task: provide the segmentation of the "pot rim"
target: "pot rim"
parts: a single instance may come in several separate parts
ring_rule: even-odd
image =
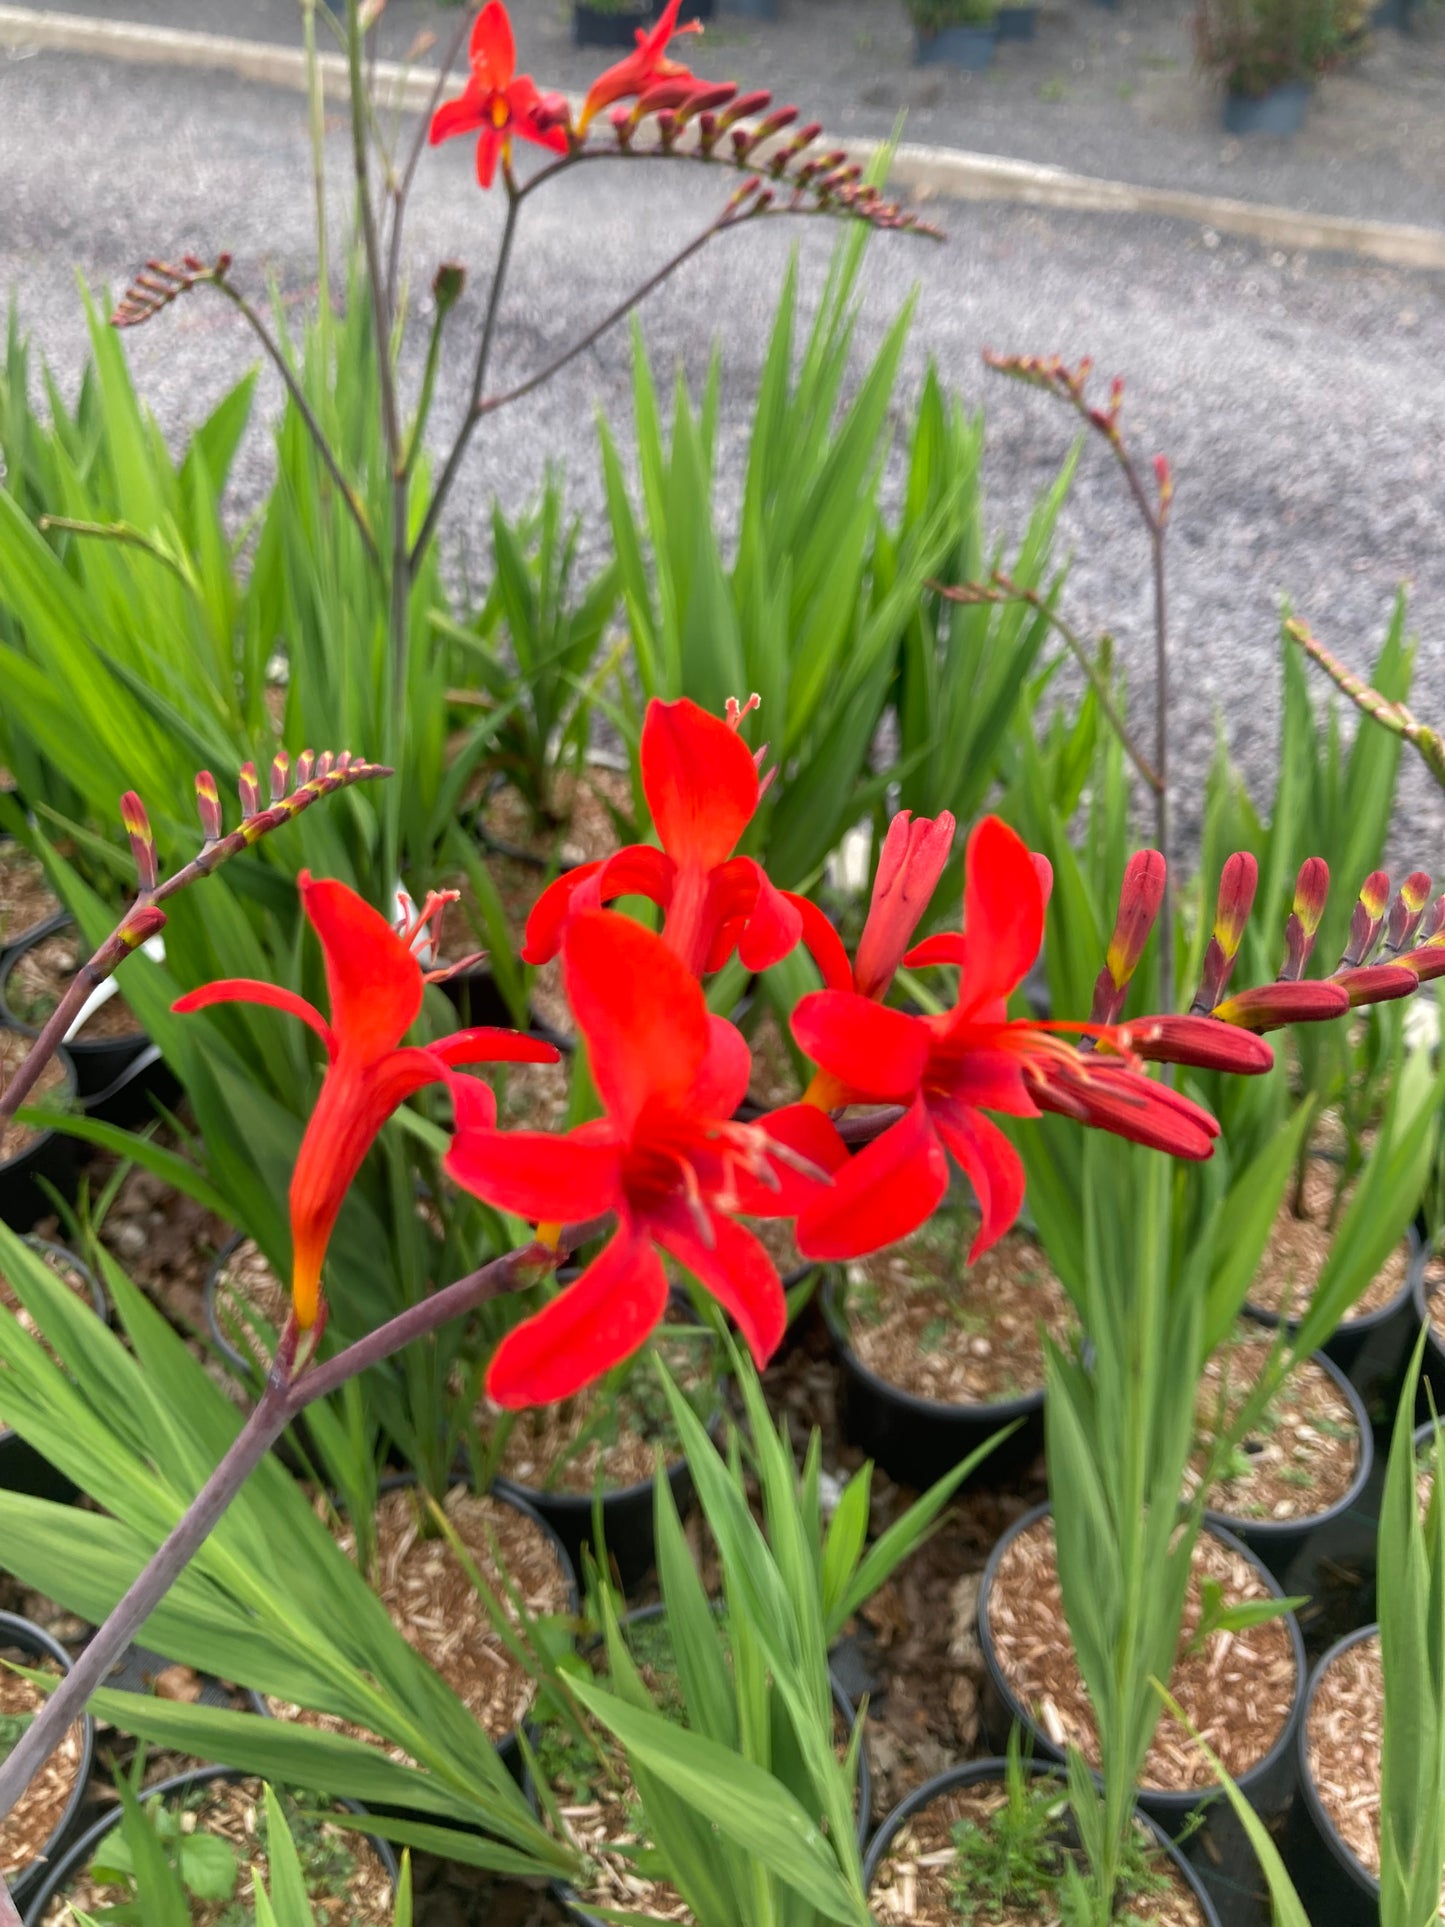
[[[69,1834],[85,1801],[94,1767],[96,1729],[94,1717],[87,1711],[80,1712],[75,1723],[82,1727],[81,1749],[75,1780],[58,1820],[30,1862],[12,1877],[11,1886],[21,1887],[22,1895],[28,1878],[40,1878],[43,1884],[50,1865],[60,1865],[70,1851],[53,1861],[53,1850]],[[73,1662],[65,1647],[44,1628],[18,1614],[0,1611],[0,1645],[9,1644],[31,1651],[32,1657],[54,1659],[64,1676],[72,1670]]]
[[[875,1373],[859,1356],[850,1343],[845,1317],[838,1303],[840,1268],[832,1264],[818,1265],[823,1274],[822,1288],[817,1297],[830,1335],[847,1369],[858,1377],[875,1395],[894,1401],[912,1416],[945,1423],[955,1416],[961,1424],[1007,1424],[1011,1419],[1032,1417],[1043,1410],[1044,1388],[1015,1399],[993,1402],[966,1403],[931,1400],[897,1386]]]
[[[1323,1350],[1310,1354],[1308,1361],[1323,1369],[1350,1405],[1359,1443],[1359,1461],[1355,1475],[1345,1493],[1327,1509],[1289,1519],[1255,1520],[1207,1505],[1202,1516],[1211,1529],[1218,1528],[1266,1546],[1295,1537],[1302,1537],[1321,1527],[1332,1524],[1358,1502],[1372,1472],[1375,1455],[1373,1430],[1363,1400],[1345,1373]]]
[[[1371,1623],[1353,1630],[1334,1642],[1320,1657],[1311,1673],[1304,1693],[1297,1737],[1298,1783],[1311,1823],[1340,1866],[1364,1892],[1378,1901],[1381,1891],[1379,1879],[1368,1871],[1346,1844],[1322,1803],[1309,1766],[1308,1733],[1309,1714],[1317,1691],[1328,1668],[1347,1649],[1379,1634],[1379,1623]]]
[[[998,1755],[961,1763],[949,1768],[915,1788],[887,1814],[873,1835],[864,1860],[863,1872],[866,1896],[893,1840],[902,1825],[916,1813],[948,1791],[987,1780],[1004,1780],[1009,1762]],[[1136,1804],[1133,1817],[1144,1826],[1181,1876],[1207,1927],[1221,1927],[1213,1901],[1177,1846],[1158,1822]],[[1056,1777],[1067,1794],[1061,1763],[1034,1759],[1022,1763],[1029,1777]]]
[[[1357,1318],[1346,1315],[1340,1321],[1331,1337],[1369,1335],[1400,1314],[1407,1296],[1417,1291],[1429,1258],[1429,1247],[1421,1237],[1417,1223],[1413,1222],[1407,1227],[1404,1241],[1410,1246],[1410,1257],[1399,1289],[1385,1305]],[[1242,1315],[1264,1327],[1277,1330],[1282,1324],[1292,1336],[1303,1321],[1253,1304],[1247,1297],[1241,1309]]]
[[[27,1907],[22,1927],[39,1927],[47,1908],[58,1896],[64,1884],[124,1816],[119,1805],[84,1831],[48,1872],[46,1878]],[[141,1801],[188,1792],[196,1786],[218,1781],[255,1781],[266,1783],[266,1775],[213,1764],[176,1773],[140,1792]],[[386,1841],[373,1835],[363,1835],[386,1869],[394,1890],[401,1871],[394,1851]],[[338,1799],[333,1805],[361,1816],[369,1812],[360,1802]]]
[[[1054,1760],[1059,1753],[1030,1712],[1022,1705],[1005,1673],[993,1639],[988,1609],[1002,1559],[1011,1542],[1041,1519],[1052,1515],[1052,1504],[1046,1502],[1031,1509],[1012,1524],[995,1545],[986,1564],[978,1596],[977,1619],[980,1644],[990,1678],[1012,1720],[1023,1727],[1033,1738],[1036,1756]],[[1280,1615],[1290,1641],[1295,1671],[1295,1686],[1289,1713],[1273,1745],[1254,1764],[1232,1777],[1243,1792],[1265,1780],[1293,1749],[1301,1719],[1308,1673],[1304,1645],[1297,1617],[1293,1611]],[[1139,1785],[1135,1794],[1158,1811],[1185,1814],[1222,1795],[1222,1789],[1216,1784],[1202,1788],[1176,1789]],[[1200,1527],[1248,1562],[1272,1598],[1280,1600],[1287,1596],[1261,1559],[1231,1531],[1206,1519]],[[1089,1768],[1097,1781],[1099,1771]]]

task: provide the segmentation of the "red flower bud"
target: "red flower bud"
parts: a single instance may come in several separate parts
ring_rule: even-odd
[[[1344,969],[1331,980],[1346,988],[1351,1008],[1387,1001],[1410,995],[1418,986],[1421,978],[1413,968],[1399,962]]]
[[[1296,983],[1279,980],[1273,983],[1246,989],[1218,1005],[1213,1014],[1220,1020],[1256,1032],[1269,1031],[1290,1023],[1325,1021],[1341,1015],[1349,1008],[1350,1000],[1346,988],[1336,980],[1309,980]]]
[[[1286,925],[1286,957],[1279,976],[1288,981],[1299,981],[1309,959],[1328,897],[1329,873],[1327,863],[1320,857],[1307,858],[1298,874],[1292,910]]]
[[[1192,1007],[1195,1014],[1207,1014],[1218,1005],[1232,970],[1257,888],[1258,866],[1253,856],[1246,852],[1236,852],[1227,859],[1222,870],[1212,937],[1206,951],[1200,986]]]
[[[155,841],[144,805],[136,792],[128,791],[122,797],[120,803],[122,822],[128,836],[136,868],[139,888],[143,892],[154,890],[158,879],[157,859]]]
[[[1126,865],[1117,915],[1104,966],[1095,985],[1090,1021],[1096,1023],[1114,1023],[1120,1014],[1129,985],[1156,920],[1165,894],[1167,875],[1164,857],[1154,849],[1135,852]]]
[[[927,908],[953,848],[956,822],[947,810],[934,820],[920,817],[910,821],[910,811],[901,811],[892,818],[881,851],[867,919],[859,942],[854,967],[855,988],[863,996],[882,1000],[918,925]]]
[[[1251,1031],[1213,1016],[1167,1014],[1136,1019],[1121,1029],[1120,1042],[1137,1057],[1149,1061],[1171,1063],[1239,1074],[1255,1074],[1269,1070],[1273,1062],[1272,1048]]]
[[[211,772],[203,770],[197,773],[195,780],[197,805],[205,841],[209,844],[219,839],[223,831],[223,820],[216,781]]]

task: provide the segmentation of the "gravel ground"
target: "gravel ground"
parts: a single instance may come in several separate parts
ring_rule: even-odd
[[[1013,530],[1069,445],[1070,422],[1045,398],[983,373],[981,347],[1093,354],[1101,371],[1129,377],[1126,421],[1144,451],[1168,450],[1180,481],[1171,561],[1176,667],[1175,756],[1185,825],[1220,715],[1232,747],[1257,785],[1270,778],[1276,717],[1278,609],[1285,596],[1346,659],[1363,664],[1378,640],[1398,584],[1408,581],[1421,641],[1416,702],[1424,714],[1445,714],[1445,548],[1435,456],[1445,430],[1445,279],[1331,257],[1272,254],[1173,223],[962,205],[948,210],[944,245],[888,236],[874,241],[859,343],[874,343],[910,281],[923,283],[901,401],[909,398],[931,354],[970,402],[988,403],[991,509],[999,527]],[[299,304],[308,300],[310,215],[303,101],[236,82],[41,56],[0,65],[0,288],[16,288],[24,320],[66,384],[75,380],[85,343],[73,275],[118,288],[146,253],[232,248],[246,286],[262,291],[270,268]],[[715,209],[726,183],[682,167],[642,176],[596,167],[534,203],[498,349],[497,383],[522,375],[574,334]],[[762,344],[788,246],[802,249],[805,287],[817,289],[831,239],[823,223],[782,224],[726,238],[688,266],[645,310],[645,333],[657,362],[700,378],[716,330],[726,343],[720,509],[735,503]],[[469,462],[447,534],[452,553],[481,558],[485,512],[495,491],[514,504],[535,487],[547,457],[565,461],[573,500],[596,522],[601,497],[593,422],[599,409],[626,428],[629,349],[620,332],[575,363],[560,381],[495,420]],[[1085,630],[1113,629],[1142,691],[1148,688],[1146,549],[1105,452],[1087,453],[1063,535],[1075,555],[1068,605]],[[251,343],[227,307],[198,298],[128,338],[140,386],[168,433],[177,434],[253,359]],[[464,258],[482,280],[499,211],[476,192],[466,143],[453,143],[424,163],[408,238],[419,283],[444,256]],[[1429,868],[1445,824],[1445,804],[1409,764],[1397,847]],[[254,433],[238,466],[235,509],[242,512],[266,484],[269,438]]]
[[[1083,173],[1157,187],[1184,188],[1322,212],[1439,226],[1445,188],[1445,5],[1423,0],[1410,34],[1376,34],[1344,70],[1325,78],[1304,130],[1295,140],[1227,138],[1220,129],[1218,96],[1194,70],[1190,0],[1123,0],[1115,13],[1083,0],[1042,0],[1036,41],[1004,45],[987,75],[913,66],[911,30],[899,0],[783,0],[780,20],[767,24],[720,12],[685,55],[700,73],[770,86],[839,133],[888,136],[905,116],[905,138],[1048,163]],[[50,0],[60,11],[98,14],[300,44],[296,0]],[[512,0],[521,60],[547,85],[582,89],[608,56],[571,47],[568,0]],[[435,33],[443,44],[454,30],[457,7],[434,0],[390,0],[380,28],[386,53],[405,58],[420,33]]]

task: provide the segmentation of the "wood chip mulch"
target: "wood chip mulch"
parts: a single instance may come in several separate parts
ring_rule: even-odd
[[[951,1838],[954,1826],[963,1819],[983,1828],[1003,1804],[1007,1795],[1000,1782],[951,1790],[916,1814],[897,1835],[879,1869],[869,1893],[870,1909],[881,1927],[960,1927],[965,1920],[994,1927],[1056,1927],[1060,1917],[1057,1905],[1039,1906],[1006,1901],[999,1906],[971,1905],[954,1897],[958,1857]],[[1174,1864],[1160,1854],[1156,1869],[1168,1877],[1168,1887],[1125,1899],[1114,1915],[1119,1922],[1149,1922],[1151,1927],[1208,1927],[1203,1913]]]
[[[1324,1810],[1355,1859],[1377,1879],[1380,1865],[1379,1831],[1383,1734],[1383,1677],[1379,1637],[1375,1635],[1346,1647],[1321,1674],[1311,1698],[1306,1725],[1306,1748],[1310,1776]]]
[[[69,1730],[54,1753],[0,1825],[0,1874],[8,1879],[34,1862],[59,1824],[74,1788],[83,1755],[83,1725],[79,1722]],[[34,1716],[46,1702],[46,1693],[18,1673],[0,1669],[0,1719]],[[32,1669],[36,1663],[29,1653],[16,1656]]]
[[[1196,1653],[1189,1650],[1201,1614],[1200,1582],[1208,1576],[1221,1586],[1225,1604],[1273,1597],[1253,1565],[1207,1531],[1201,1535],[1187,1594],[1179,1649],[1168,1687],[1195,1728],[1236,1779],[1264,1759],[1285,1729],[1296,1694],[1302,1688],[1286,1623],[1277,1618],[1239,1632],[1214,1632]],[[1098,1735],[1089,1701],[1069,1644],[1056,1565],[1051,1521],[1044,1517],[1016,1537],[1001,1559],[989,1606],[990,1631],[1002,1669],[1017,1700],[1032,1709],[1054,1745],[1076,1744],[1092,1766],[1099,1766]],[[1213,1770],[1180,1724],[1167,1712],[1160,1721],[1140,1781],[1149,1788],[1186,1791],[1214,1785]]]
[[[1315,1361],[1307,1358],[1295,1366],[1251,1433],[1238,1449],[1227,1475],[1216,1481],[1207,1501],[1213,1510],[1244,1521],[1284,1521],[1312,1518],[1328,1511],[1348,1494],[1359,1470],[1362,1444],[1351,1404],[1329,1373]],[[1196,1404],[1197,1441],[1190,1463],[1190,1495],[1206,1471],[1214,1437],[1235,1415],[1265,1366],[1275,1346],[1275,1334],[1242,1325],[1205,1365]]]
[[[48,886],[43,865],[25,849],[8,839],[0,840],[0,947],[15,942],[22,934],[56,914],[63,906]]]
[[[1248,1295],[1250,1306],[1296,1320],[1304,1316],[1332,1245],[1331,1219],[1338,1173],[1332,1162],[1313,1158],[1307,1168],[1298,1212],[1291,1192],[1281,1207]],[[1401,1241],[1341,1323],[1369,1315],[1392,1304],[1404,1287],[1410,1260],[1410,1243]],[[1348,1202],[1348,1190],[1340,1205]]]

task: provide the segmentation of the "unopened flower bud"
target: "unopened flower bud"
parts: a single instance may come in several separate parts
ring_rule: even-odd
[[[1286,954],[1279,976],[1286,981],[1298,981],[1302,976],[1312,950],[1328,897],[1329,871],[1324,859],[1316,856],[1306,859],[1298,874],[1292,907],[1285,929]]]
[[[442,317],[449,313],[462,296],[466,281],[466,269],[462,263],[454,261],[444,261],[437,267],[432,284],[432,295],[438,317]]]
[[[885,996],[895,973],[930,902],[953,847],[956,825],[953,815],[944,810],[937,819],[910,818],[910,811],[900,811],[891,819],[879,858],[868,914],[860,939],[854,966],[854,985],[860,995],[880,1000]]]
[[[1165,892],[1167,873],[1164,857],[1154,849],[1135,852],[1126,865],[1114,930],[1106,954],[1105,966],[1096,981],[1090,1018],[1094,1023],[1112,1023],[1118,1020],[1129,985],[1155,923]]]
[[[1357,968],[1365,961],[1373,949],[1382,928],[1390,891],[1389,874],[1378,869],[1370,874],[1363,885],[1352,913],[1349,937],[1338,969]]]
[[[1324,1021],[1340,1016],[1349,1008],[1349,996],[1345,986],[1335,980],[1308,980],[1298,983],[1279,981],[1247,989],[1220,1003],[1212,1013],[1220,1020],[1256,1032],[1269,1031],[1290,1023]]]
[[[269,774],[269,796],[272,803],[278,803],[287,793],[290,761],[288,752],[282,748],[273,758]]]
[[[211,771],[203,770],[196,774],[195,787],[197,806],[205,841],[209,844],[219,839],[223,832],[223,819],[216,781]]]
[[[256,813],[260,806],[260,786],[255,764],[249,761],[241,766],[238,777],[238,789],[243,815],[248,817]]]
[[[157,858],[154,838],[144,806],[137,792],[129,791],[122,796],[120,803],[122,822],[129,839],[140,891],[146,893],[155,889],[158,878]]]
[[[1415,970],[1401,962],[1376,964],[1341,970],[1331,981],[1345,987],[1351,1008],[1394,1000],[1411,994],[1418,986],[1420,978]]]
[[[1222,869],[1213,931],[1205,956],[1199,989],[1191,1008],[1195,1014],[1206,1014],[1215,1010],[1221,999],[1234,965],[1257,887],[1258,867],[1255,858],[1247,852],[1236,852],[1227,859]]]
[[[167,922],[166,912],[157,904],[137,906],[125,917],[115,933],[117,942],[128,952],[133,952],[161,930]]]
[[[299,788],[311,782],[315,769],[316,758],[314,751],[307,747],[298,757],[296,768],[296,783]]]
[[[1386,955],[1394,956],[1413,942],[1420,927],[1429,898],[1431,879],[1428,873],[1417,871],[1411,873],[1400,887],[1388,913],[1385,946]]]

